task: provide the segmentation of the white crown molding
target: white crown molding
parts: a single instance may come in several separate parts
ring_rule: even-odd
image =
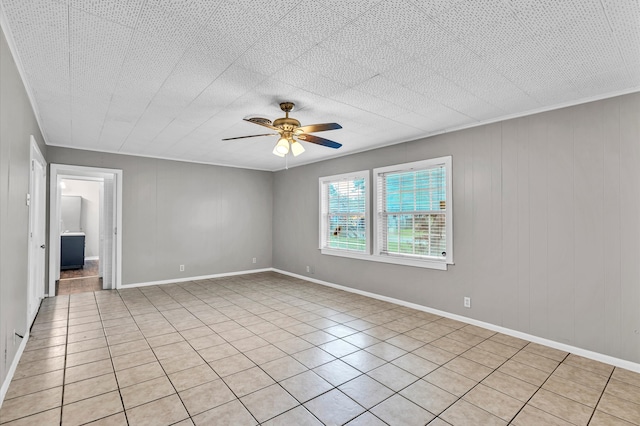
[[[179,159],[161,156],[147,155],[136,153],[128,153],[125,151],[119,151],[103,149],[101,150],[62,144],[55,144],[47,142],[47,146],[77,150],[93,152],[116,155],[121,155],[133,157],[145,158],[193,164],[198,164],[222,167],[226,167],[233,168],[256,171],[274,172],[275,170],[270,169],[254,168],[229,164],[209,162],[191,160]]]

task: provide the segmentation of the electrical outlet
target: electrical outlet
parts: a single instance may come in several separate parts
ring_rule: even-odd
[[[256,265],[257,259],[255,256],[252,260],[252,262],[254,265],[255,263]]]
[[[309,273],[310,271],[310,266],[307,265],[306,268],[306,272]]]
[[[185,270],[185,265],[180,265],[179,268],[180,272],[184,272]]]
[[[464,297],[464,307],[467,308],[471,308],[471,298],[469,297]]]

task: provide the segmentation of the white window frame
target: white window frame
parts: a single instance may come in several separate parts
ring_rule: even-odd
[[[371,256],[370,205],[370,196],[371,192],[370,183],[370,170],[364,170],[319,178],[319,248],[322,254],[369,260]],[[327,247],[328,223],[326,217],[328,213],[328,197],[325,201],[325,188],[329,183],[344,180],[355,180],[358,179],[364,179],[365,183],[365,248],[364,252],[346,249],[333,248]]]
[[[453,264],[453,213],[452,190],[452,156],[446,156],[437,158],[377,168],[373,170],[373,183],[374,205],[373,211],[374,247],[373,257],[377,261],[402,265],[443,270],[447,270],[447,265]],[[381,253],[382,243],[383,236],[378,233],[380,217],[381,201],[379,198],[380,175],[393,172],[400,172],[425,169],[435,167],[441,165],[445,165],[446,183],[446,205],[445,222],[446,244],[446,255],[444,259],[440,259],[402,256],[395,256]]]

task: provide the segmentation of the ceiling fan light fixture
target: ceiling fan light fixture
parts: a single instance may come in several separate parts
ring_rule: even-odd
[[[293,156],[297,156],[306,151],[300,142],[310,143],[336,149],[343,145],[334,141],[310,134],[311,133],[340,129],[343,127],[337,123],[324,123],[302,126],[298,120],[288,115],[295,105],[291,102],[282,102],[280,105],[281,110],[285,112],[285,117],[281,117],[271,122],[269,119],[260,117],[247,117],[242,120],[265,127],[278,133],[260,134],[227,138],[221,139],[224,141],[257,137],[270,136],[279,136],[278,141],[273,150],[273,154],[283,158],[291,151]]]
[[[295,157],[305,152],[305,150],[301,143],[297,141],[293,140],[291,144],[291,149],[292,153],[294,156]]]
[[[284,157],[289,151],[289,141],[285,138],[283,137],[278,140],[278,142],[275,147],[273,153],[279,156]]]

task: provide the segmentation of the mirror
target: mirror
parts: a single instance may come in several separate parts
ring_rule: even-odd
[[[72,232],[81,232],[81,222],[82,200],[82,196],[71,196],[63,195],[61,201],[61,233]]]

